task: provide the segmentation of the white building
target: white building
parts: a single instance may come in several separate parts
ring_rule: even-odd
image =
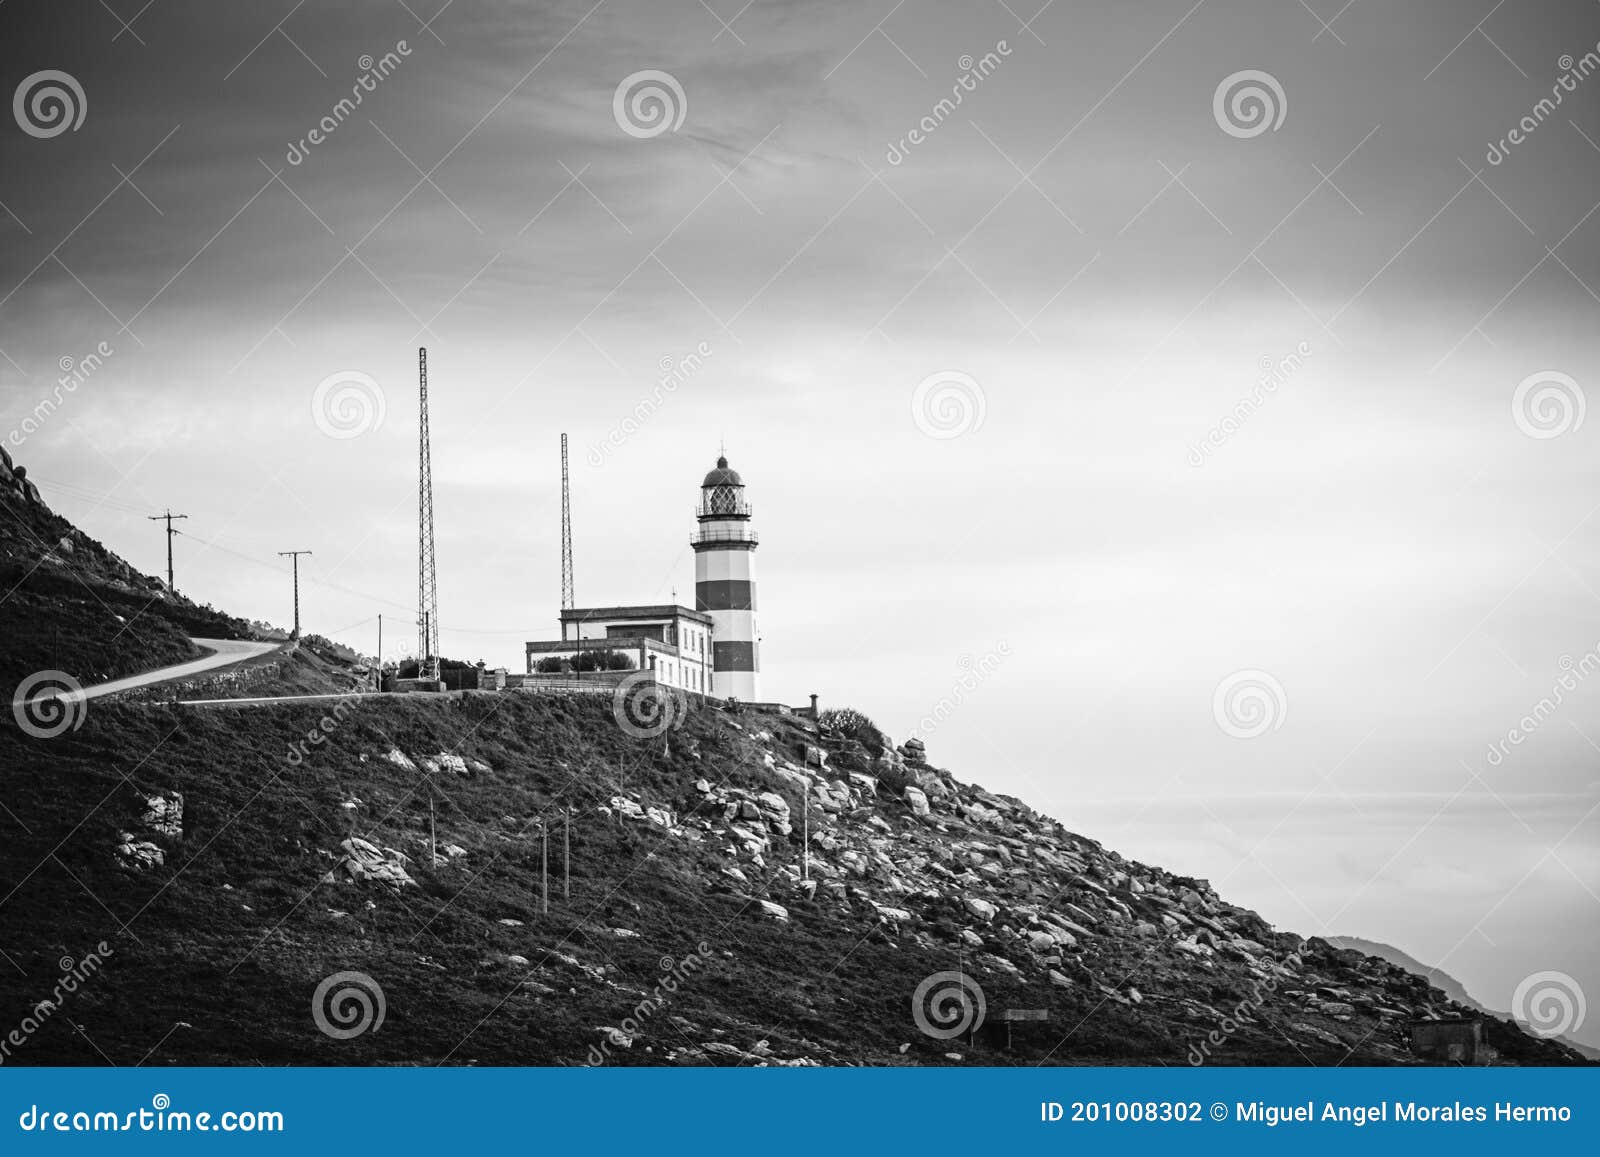
[[[527,673],[534,676],[542,660],[560,661],[564,670],[543,673],[581,675],[570,668],[578,653],[616,652],[627,656],[635,670],[653,672],[657,680],[665,685],[702,694],[712,694],[712,616],[676,604],[565,609],[561,613],[562,640],[526,643]]]

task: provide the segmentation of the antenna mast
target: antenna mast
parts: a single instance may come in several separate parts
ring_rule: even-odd
[[[419,662],[418,677],[438,681],[439,675],[437,593],[428,398],[427,355],[425,347],[419,347],[420,440],[419,445],[419,600],[418,604]]]
[[[561,592],[561,608],[565,610],[572,609],[575,605],[571,527],[570,494],[568,459],[568,438],[566,433],[561,433],[561,547],[562,551]]]

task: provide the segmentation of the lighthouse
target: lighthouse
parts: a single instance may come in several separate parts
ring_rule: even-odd
[[[712,621],[712,694],[719,698],[733,697],[745,702],[759,702],[759,643],[754,558],[759,539],[751,527],[751,508],[745,498],[743,481],[724,455],[704,478],[697,516],[699,528],[690,541],[696,554],[696,610],[708,614]]]

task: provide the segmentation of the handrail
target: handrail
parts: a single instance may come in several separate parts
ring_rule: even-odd
[[[696,532],[691,536],[691,545],[721,542],[732,542],[756,544],[760,541],[757,531],[742,529],[703,529]]]

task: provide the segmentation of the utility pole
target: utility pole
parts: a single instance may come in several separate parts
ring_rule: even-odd
[[[375,690],[382,692],[383,663],[382,658],[382,614],[381,611],[378,615],[378,633],[376,679]]]
[[[548,870],[549,836],[547,822],[541,817],[541,870],[542,892],[542,913],[547,915],[549,911],[549,877]]]
[[[298,556],[313,554],[311,550],[297,550],[277,552],[280,557],[291,557],[293,570],[294,614],[292,640],[298,640],[300,636],[300,612],[298,592]]]
[[[166,525],[167,545],[167,581],[169,594],[175,594],[173,568],[172,537],[176,532],[172,526],[173,519],[187,519],[187,514],[180,514],[174,515],[168,507],[162,515],[147,516],[147,520],[158,521],[165,521]]]
[[[570,900],[570,824],[571,808],[568,804],[564,809],[563,860],[564,883],[563,888],[564,899]]]
[[[811,792],[811,785],[808,777],[806,786],[803,792],[803,880],[809,881],[809,799]],[[806,759],[806,764],[809,769],[811,761],[809,750]],[[819,763],[819,779],[821,769]]]

